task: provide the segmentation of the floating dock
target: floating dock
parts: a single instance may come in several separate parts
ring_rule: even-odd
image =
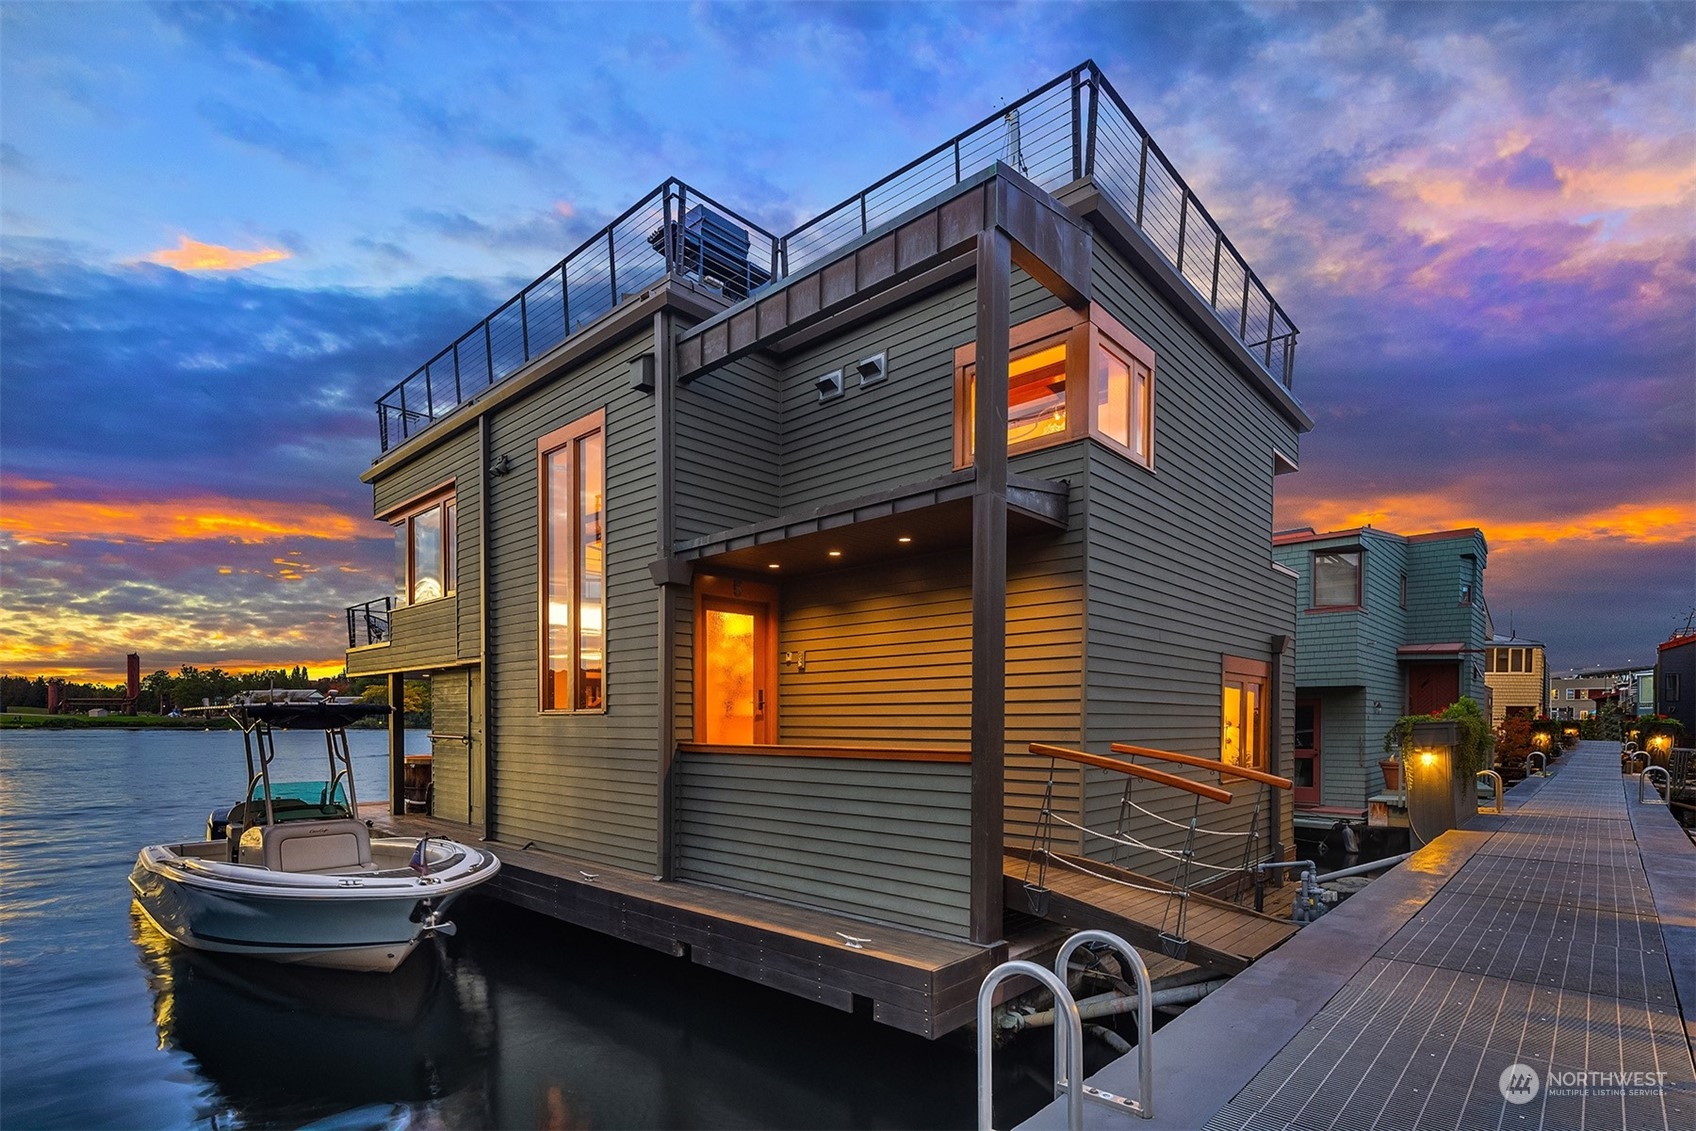
[[[1166,1026],[1153,1038],[1154,1118],[1147,1122],[1086,1105],[1085,1126],[1116,1131],[1181,1129],[1530,1128],[1696,1128],[1696,848],[1650,788],[1639,803],[1637,777],[1621,777],[1616,744],[1591,742],[1565,756],[1549,777],[1529,779],[1507,794],[1508,809],[1440,837]],[[1090,1079],[1091,1085],[1121,1094],[1135,1094],[1139,1054],[1133,1051]],[[1065,1105],[1057,1101],[1021,1126],[1033,1130],[1065,1127]]]

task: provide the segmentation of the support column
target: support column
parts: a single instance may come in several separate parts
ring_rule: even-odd
[[[673,811],[674,790],[676,667],[675,662],[677,609],[676,588],[668,570],[665,579],[656,586],[657,616],[657,671],[656,878],[669,881],[674,878]],[[656,507],[656,563],[671,563],[673,549],[675,488],[673,376],[676,370],[673,352],[673,314],[664,308],[653,314]]]
[[[387,677],[388,701],[391,707],[388,731],[388,748],[390,779],[390,815],[399,816],[404,814],[404,764],[405,736],[404,701],[404,673],[390,673]]]
[[[992,225],[979,235],[977,248],[976,337],[972,590],[971,792],[971,871],[970,938],[977,943],[992,943],[1002,937],[1006,654],[1008,429],[1011,242],[1006,234]]]

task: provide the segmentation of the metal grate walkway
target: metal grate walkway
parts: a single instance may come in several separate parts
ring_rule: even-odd
[[[1573,754],[1365,965],[1207,1125],[1209,1131],[1261,1128],[1337,1129],[1512,1128],[1696,1128],[1692,1066],[1659,921],[1635,839],[1614,751],[1599,742]],[[1502,1076],[1519,1063],[1537,1078],[1535,1095],[1520,1077],[1516,1104],[1503,1094]]]
[[[1514,789],[1505,816],[1481,816],[1467,829],[1446,834],[1159,1031],[1155,1039],[1155,1113],[1138,1131],[1206,1126],[1207,1131],[1471,1131],[1475,1129],[1696,1129],[1696,1068],[1692,1059],[1696,1005],[1696,853],[1664,807],[1636,804],[1636,778],[1621,778],[1616,745],[1586,742],[1558,763],[1552,776]],[[1134,1052],[1098,1073],[1092,1083],[1117,1092],[1137,1071]],[[1053,1104],[1024,1125],[1031,1129],[1063,1126],[1063,1112]],[[1129,1129],[1124,1119],[1089,1109],[1085,1126]]]

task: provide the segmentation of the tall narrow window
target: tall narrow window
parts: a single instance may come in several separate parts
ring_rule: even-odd
[[[1359,550],[1315,551],[1312,556],[1312,608],[1355,607],[1361,605],[1361,554]]]
[[[454,515],[455,509],[454,495],[438,495],[426,502],[410,504],[400,516],[392,519],[395,533],[395,602],[398,607],[435,600],[453,594],[456,586]]]
[[[600,710],[604,707],[605,621],[605,454],[604,413],[598,413],[544,436],[539,443],[541,470],[542,560],[542,709],[552,711]]]
[[[1225,766],[1233,765],[1264,770],[1267,765],[1265,718],[1265,701],[1270,675],[1269,663],[1227,656],[1223,663],[1222,702],[1221,760]]]

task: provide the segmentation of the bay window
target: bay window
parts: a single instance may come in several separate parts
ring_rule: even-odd
[[[541,709],[545,711],[598,711],[604,709],[605,615],[605,446],[604,413],[598,412],[541,438],[538,445],[541,518]]]
[[[1010,332],[1008,447],[1010,455],[1090,436],[1145,467],[1153,467],[1154,353],[1096,303],[1087,313],[1063,309],[1017,325]],[[956,349],[955,468],[972,466],[975,444],[976,342]]]

